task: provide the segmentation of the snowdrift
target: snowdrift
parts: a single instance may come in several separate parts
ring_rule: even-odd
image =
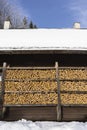
[[[0,130],[86,130],[87,128],[87,122],[83,123],[84,122],[45,122],[35,121],[37,122],[28,121],[23,119],[18,121],[12,122],[10,122],[0,121]]]

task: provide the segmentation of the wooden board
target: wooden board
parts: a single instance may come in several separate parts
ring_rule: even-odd
[[[42,106],[38,107],[34,107],[30,106],[32,107],[13,107],[7,108],[7,110],[5,114],[5,118],[2,120],[9,121],[13,121],[21,119],[25,119],[35,121],[57,121],[57,114],[56,107],[40,107]],[[60,121],[87,121],[87,107],[62,107],[62,120]]]
[[[62,119],[62,121],[87,121],[87,107],[62,107],[63,114]]]
[[[42,120],[48,121],[52,121],[52,120],[56,121],[57,117],[55,116],[57,115],[56,112],[56,107],[43,107],[39,106],[41,107],[13,107],[7,108],[7,113],[6,111],[4,120],[9,121],[17,120],[21,119],[34,120],[32,121],[39,120],[44,121]]]

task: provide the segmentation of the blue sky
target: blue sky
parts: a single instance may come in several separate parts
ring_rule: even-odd
[[[70,28],[72,27],[74,22],[81,22],[81,26],[82,28],[86,28],[87,26],[87,0],[13,0],[17,2],[15,3],[18,4],[19,8],[21,8],[25,15],[27,15],[27,17],[33,21],[39,28]]]

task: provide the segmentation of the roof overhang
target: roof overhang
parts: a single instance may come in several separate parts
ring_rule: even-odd
[[[64,50],[60,49],[62,50],[0,50],[0,54],[87,54],[87,50]]]

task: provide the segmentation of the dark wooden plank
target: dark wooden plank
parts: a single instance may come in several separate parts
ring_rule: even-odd
[[[87,105],[86,107],[80,106],[82,107],[78,106],[74,106],[76,107],[62,107],[63,115],[63,121],[87,121]]]
[[[15,69],[20,70],[51,70],[49,69],[54,70],[56,68],[54,67],[9,67],[6,69],[11,70],[17,70]]]
[[[60,104],[64,107],[87,107],[87,104]]]
[[[21,119],[25,119],[35,121],[39,120],[40,121],[54,121],[52,120],[56,121],[56,107],[44,107],[46,106],[43,107],[39,106],[41,107],[36,106],[38,107],[12,107],[8,108],[10,107],[7,108],[7,112],[6,112],[4,120],[7,121],[17,120]]]
[[[24,107],[7,107],[7,111],[6,111],[4,120],[6,121],[10,121],[22,119],[24,118],[24,119],[36,121],[40,120],[45,121],[56,121],[56,106],[52,107],[53,106],[46,107],[48,106],[44,107],[46,106],[42,107],[44,106],[40,107],[42,106],[38,107],[40,106],[32,107],[33,106],[27,107],[28,106]],[[77,107],[62,107],[62,111],[63,115],[62,117],[62,121],[87,121],[87,107],[81,107],[75,106]]]
[[[52,49],[46,48],[48,49],[45,48],[44,50],[44,46],[42,49],[38,48],[37,47],[34,51],[33,48],[28,48],[25,50],[21,50],[17,48],[16,48],[9,50],[4,49],[6,50],[2,50],[2,47],[0,50],[0,54],[10,54],[10,55],[14,54],[18,55],[16,54],[87,54],[87,50],[85,47],[84,50],[80,50],[79,48],[74,50],[72,50],[68,48],[63,49],[55,48],[57,49],[53,48]]]
[[[65,93],[72,94],[87,94],[87,91],[66,91],[62,90],[61,93]]]
[[[64,69],[77,70],[87,70],[87,67],[79,67],[75,66],[77,67],[71,67],[73,66],[68,67],[64,66],[66,67],[59,67],[59,70]]]
[[[53,106],[57,106],[57,104],[3,104],[3,107],[24,107],[29,106],[27,107],[33,106],[31,107],[42,106],[51,106],[49,107]]]
[[[74,79],[60,79],[60,83],[61,81],[65,81],[78,82],[80,81],[87,82],[87,79],[76,79],[72,78]]]
[[[17,94],[24,93],[34,93],[32,94],[36,93],[45,94],[53,93],[57,93],[57,91],[45,91],[41,90],[43,91],[6,91],[3,93],[9,93],[9,94],[13,93]]]
[[[50,78],[46,79],[40,79],[36,78],[38,79],[5,79],[5,81],[9,81],[18,82],[22,82],[26,81],[26,82],[31,81],[35,82],[34,81],[36,82],[45,81],[53,82],[51,81],[56,81],[56,79],[48,79]]]

